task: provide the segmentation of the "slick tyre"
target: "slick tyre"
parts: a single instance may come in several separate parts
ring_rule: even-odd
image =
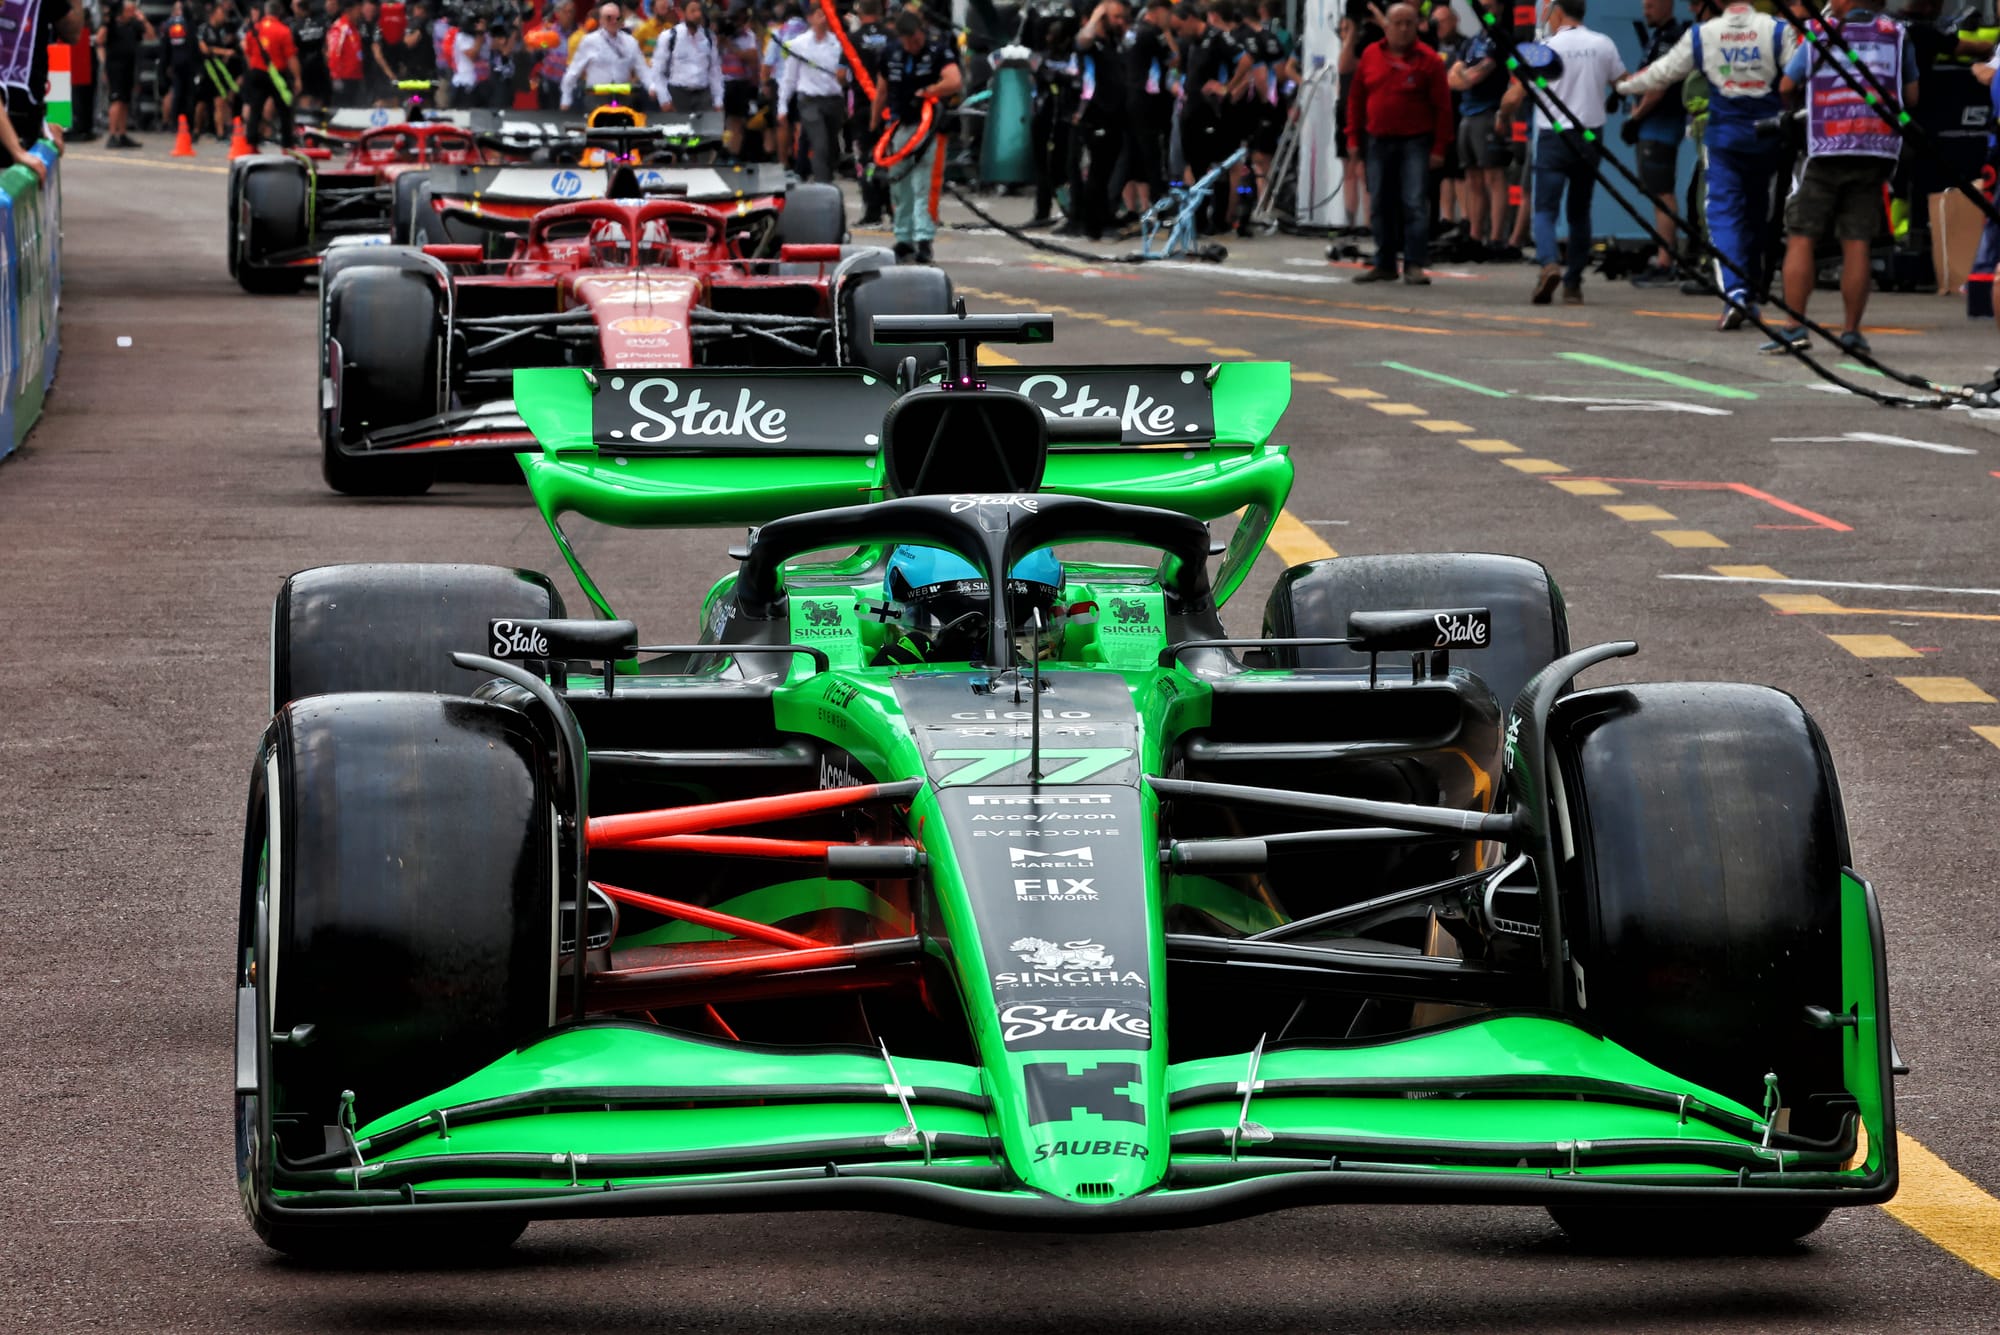
[[[304,268],[285,266],[281,258],[299,254],[309,246],[308,187],[304,168],[289,160],[248,166],[232,181],[237,199],[234,273],[242,289],[255,294],[279,294],[300,291],[308,274]],[[280,258],[280,264],[267,264],[271,258]]]
[[[943,368],[946,359],[942,345],[876,344],[873,335],[873,318],[885,315],[947,316],[953,313],[953,289],[949,278],[942,270],[927,266],[903,266],[864,273],[849,283],[843,291],[843,322],[848,347],[845,364],[869,369],[893,379],[905,358],[914,356],[918,362],[920,376]]]
[[[1543,566],[1522,557],[1457,553],[1337,557],[1291,567],[1282,574],[1266,602],[1262,633],[1273,638],[1344,637],[1353,612],[1433,608],[1487,607],[1493,615],[1489,645],[1479,648],[1452,647],[1451,664],[1481,676],[1504,713],[1527,680],[1570,648],[1563,594]],[[1367,667],[1369,657],[1343,646],[1272,651],[1275,666],[1308,668]]]
[[[1654,1064],[1761,1112],[1769,1073],[1775,1075],[1786,1130],[1820,1140],[1834,1138],[1852,1104],[1844,1089],[1840,1030],[1815,1030],[1804,1021],[1806,1006],[1841,1009],[1841,879],[1849,846],[1836,778],[1819,730],[1795,699],[1767,687],[1721,683],[1651,683],[1581,691],[1558,703],[1550,725],[1573,852],[1560,871],[1578,1020]],[[1562,1211],[1557,1217],[1572,1234],[1597,1233],[1607,1245],[1621,1235],[1634,1247],[1658,1246],[1662,1231],[1708,1232],[1734,1246],[1787,1243],[1817,1227],[1825,1212],[1748,1210],[1733,1202],[1712,1212]]]
[[[561,618],[564,602],[545,574],[482,564],[384,564],[327,565],[298,572],[285,580],[274,604],[271,667],[273,711],[300,697],[337,692],[390,691],[471,694],[483,677],[455,666],[452,653],[486,651],[489,620]]]
[[[267,1243],[294,1254],[330,1258],[385,1251],[399,1241],[418,1247],[406,1259],[424,1262],[435,1239],[357,1226],[303,1226],[273,1216],[271,1191],[292,1171],[309,1173],[346,1164],[342,1129],[417,1106],[549,1028],[558,949],[553,816],[536,724],[520,710],[461,697],[403,693],[310,696],[285,707],[273,720],[253,779],[239,944],[239,1023],[247,1023],[237,1049],[257,1054],[253,1078],[239,1071],[237,1122],[239,1183],[249,1219]],[[488,1247],[512,1242],[519,1228],[497,1223],[475,1240]]]
[[[442,410],[444,341],[443,320],[436,279],[403,267],[346,268],[334,281],[325,298],[327,335],[325,370],[333,381],[331,403],[322,413],[322,472],[328,485],[342,494],[372,496],[420,494],[429,488],[435,476],[428,462],[390,455],[372,457],[342,448],[359,442],[367,433],[430,418]]]
[[[797,186],[787,192],[778,221],[777,241],[781,245],[838,245],[847,242],[849,231],[843,195],[836,185],[812,183]]]

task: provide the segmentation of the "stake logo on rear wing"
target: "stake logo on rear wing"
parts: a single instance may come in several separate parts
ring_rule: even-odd
[[[590,435],[596,448],[623,453],[693,453],[778,452],[790,454],[873,454],[879,445],[883,418],[897,394],[880,376],[849,370],[761,372],[730,370],[709,372],[635,373],[596,372],[597,388],[590,401]]]
[[[1215,438],[1216,417],[1212,401],[1213,365],[1200,363],[1133,366],[1107,365],[1027,367],[981,370],[981,377],[990,387],[1022,393],[1053,418],[1115,417],[1121,419],[1121,445],[1209,443]],[[1071,446],[1054,443],[1053,449],[1105,449],[1104,445]]]

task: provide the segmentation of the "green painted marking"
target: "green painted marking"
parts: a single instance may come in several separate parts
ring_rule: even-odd
[[[1507,393],[1437,372],[1392,361],[1384,361],[1382,366],[1490,397],[1503,398],[1510,397]]]
[[[1563,352],[1556,355],[1561,358],[1617,371],[1633,376],[1661,382],[1727,399],[1740,400],[1754,400],[1759,397],[1756,392],[1712,383],[1668,371],[1624,363],[1592,354],[1576,352]]]
[[[1838,364],[1841,369],[1847,370],[1880,378],[1885,378],[1882,372],[1853,361],[1845,361]]]

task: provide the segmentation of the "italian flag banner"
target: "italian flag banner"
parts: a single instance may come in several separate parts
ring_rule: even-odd
[[[49,122],[65,129],[72,128],[72,94],[71,69],[72,47],[67,43],[56,43],[49,46],[48,57],[49,71],[46,118]]]

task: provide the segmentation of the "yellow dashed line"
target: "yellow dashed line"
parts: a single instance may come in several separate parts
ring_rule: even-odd
[[[1469,449],[1481,453],[1520,453],[1520,448],[1505,440],[1490,438],[1463,439],[1459,443]]]
[[[1181,346],[1206,346],[1208,341],[1205,337],[1195,336],[1180,336],[1170,339],[1172,343]]]
[[[1607,504],[1601,508],[1614,516],[1623,520],[1638,522],[1672,521],[1677,517],[1654,504]]]
[[[978,360],[981,365],[1000,366],[1017,366],[1022,364],[1019,360],[1008,355],[997,351],[983,344],[979,349]]]
[[[1292,379],[1299,383],[1317,384],[1336,383],[1337,378],[1315,371],[1300,371],[1294,370],[1292,374]]]
[[[1139,327],[1136,332],[1142,335],[1151,336],[1172,336],[1175,332],[1169,328],[1153,327]]]
[[[1105,321],[1107,317],[1097,312],[1079,310],[1075,312],[1072,318],[1089,321]]]
[[[1679,548],[1727,548],[1729,544],[1711,533],[1701,530],[1654,530],[1654,535],[1672,546]]]
[[[1289,567],[1310,561],[1331,558],[1338,554],[1306,524],[1288,511],[1281,511],[1266,542],[1266,547],[1279,557]]]
[[[1713,565],[1709,568],[1714,573],[1737,579],[1782,579],[1787,578],[1768,565]]]
[[[1551,484],[1571,495],[1588,496],[1613,496],[1622,494],[1620,489],[1607,483],[1589,480],[1564,480],[1556,479]]]
[[[1372,402],[1367,405],[1376,411],[1387,415],[1419,417],[1425,415],[1428,410],[1413,404],[1390,402]]]
[[[1920,658],[1922,654],[1896,637],[1885,635],[1847,634],[1843,635],[1829,635],[1828,639],[1858,658]]]
[[[1897,1132],[1900,1184],[1896,1198],[1881,1207],[1884,1211],[1991,1278],[2000,1279],[2000,1201],[1957,1172],[1927,1148],[1903,1132]],[[2000,729],[1974,728],[2000,746]]]
[[[2000,748],[2000,726],[1986,725],[1973,725],[1972,730],[1990,743]]]
[[[1553,461],[1539,458],[1507,458],[1500,461],[1509,467],[1530,474],[1556,474],[1570,472],[1569,468]]]
[[[1139,328],[1139,322],[1126,319],[1106,319],[1104,322],[1107,328],[1134,329]]]
[[[1416,421],[1416,425],[1425,430],[1436,433],[1458,434],[1473,429],[1466,424],[1451,420],[1435,419]]]
[[[1841,606],[1823,595],[1766,593],[1759,596],[1777,611],[1789,614],[1816,614],[1842,611]]]
[[[1925,702],[1946,704],[1963,703],[1994,704],[2000,701],[1970,680],[1962,677],[1936,676],[1901,676],[1897,681]]]
[[[72,152],[64,153],[65,160],[79,162],[93,162],[215,174],[227,174],[229,168],[196,164],[116,157],[105,154],[85,154]]]
[[[1385,397],[1378,392],[1364,388],[1343,387],[1329,389],[1330,393],[1346,399],[1355,400],[1377,400]]]
[[[1255,356],[1250,350],[1232,347],[1222,347],[1210,346],[1207,351],[1213,356],[1243,358]]]

